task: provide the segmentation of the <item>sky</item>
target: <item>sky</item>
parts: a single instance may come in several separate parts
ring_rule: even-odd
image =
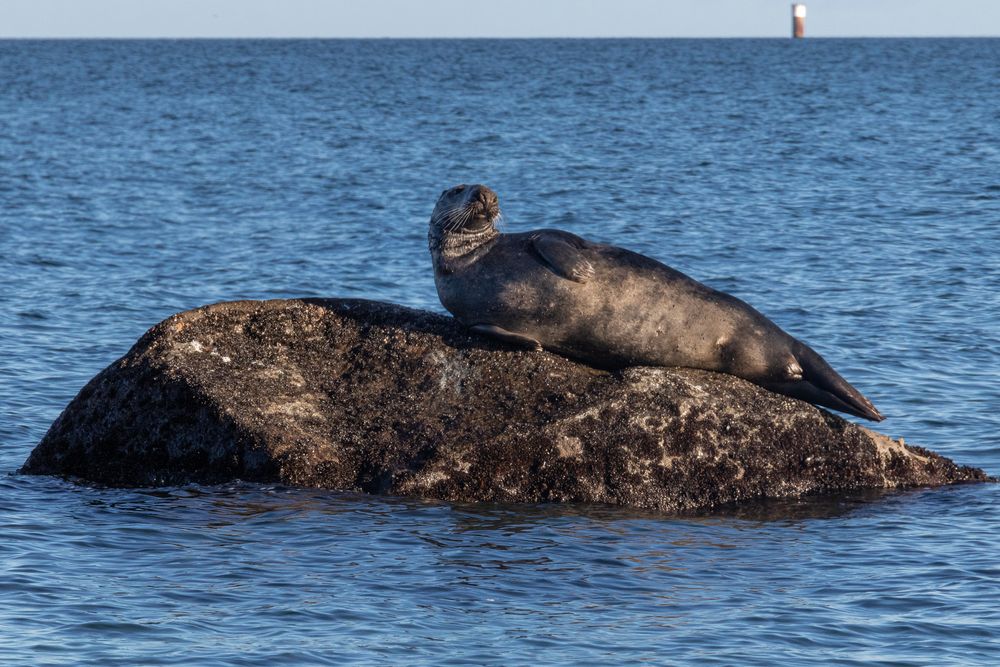
[[[536,37],[787,37],[791,29],[790,0],[216,0],[0,0],[0,37]],[[1000,0],[807,0],[806,36],[1000,36]]]

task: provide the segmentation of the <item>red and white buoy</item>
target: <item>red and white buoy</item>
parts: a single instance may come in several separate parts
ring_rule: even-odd
[[[796,3],[792,5],[792,16],[793,20],[792,27],[792,37],[799,39],[805,37],[806,4]]]

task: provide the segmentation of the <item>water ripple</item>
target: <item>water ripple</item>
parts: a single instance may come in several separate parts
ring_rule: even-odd
[[[1000,471],[1000,263],[1000,164],[996,40],[646,41],[274,41],[1,42],[0,209],[0,472],[13,472],[75,392],[152,325],[174,312],[217,300],[301,296],[366,296],[439,311],[426,249],[426,222],[436,194],[453,182],[486,181],[500,193],[510,232],[550,225],[645,252],[744,299],[817,348],[889,415],[885,430],[994,472]],[[622,664],[629,663],[903,665],[997,665],[999,497],[995,486],[746,503],[705,516],[666,517],[611,508],[445,504],[245,484],[148,490],[110,490],[6,474],[0,477],[0,663],[57,665]]]

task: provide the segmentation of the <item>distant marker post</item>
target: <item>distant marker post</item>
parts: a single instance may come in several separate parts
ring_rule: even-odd
[[[805,32],[806,4],[796,3],[792,5],[792,37],[798,39],[804,38]]]

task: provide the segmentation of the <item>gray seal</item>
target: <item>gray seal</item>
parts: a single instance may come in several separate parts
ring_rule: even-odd
[[[510,234],[500,233],[495,224],[500,215],[497,194],[484,185],[459,185],[441,193],[431,218],[428,237],[440,302],[461,323],[479,332],[528,349],[547,349],[598,367],[610,369],[636,365],[686,367],[721,372],[744,378],[769,390],[877,422],[884,419],[875,406],[836,372],[818,353],[786,332],[742,300],[713,289],[649,257],[614,246],[591,242],[565,231],[549,229]]]

